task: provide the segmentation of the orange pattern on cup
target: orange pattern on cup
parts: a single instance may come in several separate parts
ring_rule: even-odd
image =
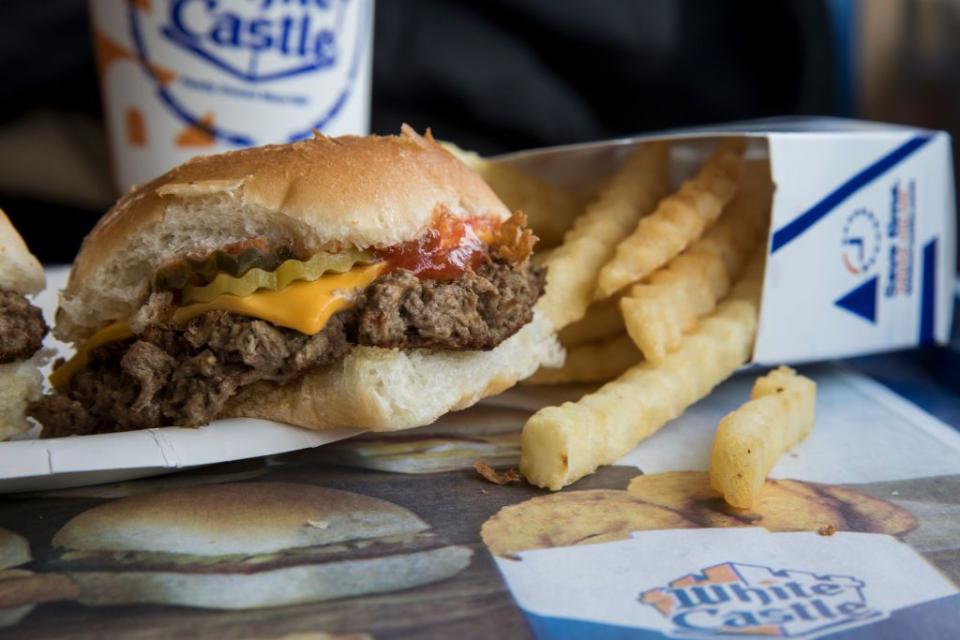
[[[94,30],[94,45],[96,56],[98,69],[101,79],[104,77],[104,73],[107,68],[116,61],[128,59],[133,59],[132,53],[118,44],[107,36],[101,30]]]
[[[142,147],[146,145],[147,139],[146,124],[140,108],[132,107],[126,111],[126,130],[128,145],[135,147]]]
[[[136,61],[136,57],[134,53],[117,43],[100,30],[94,30],[94,46],[96,53],[98,72],[102,82],[105,77],[105,72],[109,66],[116,62],[125,60]],[[167,86],[176,79],[177,74],[170,69],[153,64],[148,68],[162,86]]]
[[[177,136],[175,142],[178,147],[200,147],[213,145],[215,141],[212,131],[214,120],[213,114],[209,112],[203,116],[198,124],[189,126],[182,130]]]

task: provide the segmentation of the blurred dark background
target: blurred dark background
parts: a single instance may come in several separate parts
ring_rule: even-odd
[[[764,2],[697,0],[606,0],[589,4],[578,0],[376,0],[371,131],[391,134],[403,121],[484,153],[606,138],[666,128],[777,115],[806,114],[866,117],[960,131],[959,3],[954,0],[769,0]],[[113,200],[86,0],[3,0],[0,8],[0,160],[0,203],[44,262],[69,262],[86,231]]]

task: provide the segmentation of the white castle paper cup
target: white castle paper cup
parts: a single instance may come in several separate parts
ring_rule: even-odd
[[[314,129],[328,135],[368,133],[374,0],[91,0],[89,4],[116,186],[122,191],[148,180],[194,156],[271,143],[286,142],[312,137]]]

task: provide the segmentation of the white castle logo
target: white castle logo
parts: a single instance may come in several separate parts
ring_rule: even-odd
[[[640,602],[655,608],[674,625],[673,634],[683,636],[743,635],[748,636],[805,637],[874,621],[886,614],[869,607],[864,595],[864,582],[851,576],[819,575],[809,572],[729,562],[706,568],[699,574],[690,574],[672,581],[667,586],[647,590],[640,594]]]
[[[129,33],[136,54],[165,111],[184,126],[202,129],[228,148],[297,140],[312,137],[314,129],[329,133],[337,128],[365,129],[366,107],[356,79],[366,77],[364,52],[369,50],[372,0],[156,0],[150,3],[129,3]]]
[[[163,34],[172,42],[238,78],[250,82],[267,81],[333,66],[337,60],[337,31],[342,21],[345,2],[339,0],[171,0]]]

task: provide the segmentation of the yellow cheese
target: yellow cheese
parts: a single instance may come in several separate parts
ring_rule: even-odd
[[[332,315],[350,306],[354,297],[379,276],[385,266],[384,262],[353,269],[346,273],[329,275],[310,282],[296,282],[279,291],[260,291],[241,297],[226,294],[218,296],[209,302],[189,305],[176,310],[173,317],[175,323],[185,322],[207,311],[220,310],[268,321],[276,325],[293,329],[308,335],[314,335],[322,330]],[[126,322],[117,322],[102,329],[89,338],[74,356],[51,374],[50,380],[53,387],[60,387],[76,372],[87,364],[90,351],[104,344],[130,337],[133,333]]]
[[[59,387],[67,381],[77,371],[87,364],[89,352],[95,348],[107,343],[124,339],[133,335],[127,322],[119,322],[107,326],[90,337],[78,350],[74,356],[59,367],[53,370],[49,377],[51,384],[55,387]]]
[[[354,269],[343,274],[333,274],[308,282],[295,282],[280,291],[259,291],[247,296],[240,297],[227,294],[218,296],[209,302],[193,304],[178,309],[174,315],[174,322],[181,323],[208,311],[221,310],[265,320],[277,325],[293,329],[308,335],[313,335],[321,331],[333,314],[349,306],[356,294],[366,288],[383,270],[385,264],[380,263]]]

